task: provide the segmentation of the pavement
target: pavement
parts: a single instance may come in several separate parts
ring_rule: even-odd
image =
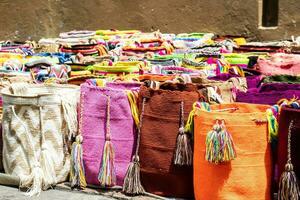
[[[29,197],[25,196],[25,193],[18,190],[20,189],[17,188],[9,187],[0,185],[0,200],[70,200],[111,200],[116,198],[110,197],[106,197],[102,195],[89,194],[85,193],[67,191],[55,190],[50,190],[44,191],[37,197]]]
[[[14,187],[0,185],[0,200],[69,200],[67,199],[74,200],[175,200],[173,199],[165,198],[155,195],[147,193],[145,195],[132,197],[124,195],[120,190],[121,189],[116,189],[104,190],[92,188],[87,188],[84,190],[71,190],[68,183],[63,183],[56,186],[55,189],[51,189],[46,191],[42,191],[40,195],[36,197],[29,197],[25,195],[25,192],[20,191],[18,188]]]

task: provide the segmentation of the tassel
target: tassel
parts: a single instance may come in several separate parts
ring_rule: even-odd
[[[45,147],[42,147],[41,155],[40,159],[41,167],[42,170],[44,175],[43,178],[43,190],[46,190],[57,183],[56,177],[56,173],[54,165],[54,161],[49,152]]]
[[[179,132],[177,139],[175,151],[174,165],[186,165],[190,166],[192,165],[192,161],[193,155],[191,144],[191,140],[187,133],[184,132],[184,128],[182,127],[180,127]]]
[[[180,108],[181,117],[180,115],[181,121],[181,125],[179,129],[179,133],[177,138],[175,150],[174,163],[176,165],[188,165],[188,166],[192,165],[192,160],[193,154],[191,144],[191,139],[187,134],[185,131],[184,126],[184,104],[185,103],[181,102],[181,110]]]
[[[220,125],[216,123],[213,127],[213,130],[209,131],[206,138],[206,152],[205,159],[209,162],[218,164],[217,163],[219,162],[218,159],[219,156],[218,155],[220,146],[218,136],[219,138]]]
[[[300,193],[296,175],[294,171],[293,170],[293,165],[291,161],[291,131],[293,127],[293,120],[292,120],[289,126],[288,137],[288,150],[287,148],[288,154],[288,158],[287,163],[285,166],[285,170],[282,174],[280,178],[278,194],[278,200],[298,200],[299,198]]]
[[[41,153],[40,158],[41,168],[43,172],[43,190],[46,190],[57,183],[56,177],[55,164],[53,159],[50,154],[49,150],[46,145],[47,145],[45,138],[45,134],[43,128],[43,123],[42,108],[40,105],[39,109],[40,119],[40,130],[42,143],[41,146]]]
[[[279,188],[278,195],[278,199],[281,200],[298,200],[300,195],[299,188],[297,181],[297,178],[295,173],[293,170],[293,166],[291,163],[287,163],[285,166],[285,170],[282,174],[280,178]]]
[[[108,187],[113,186],[116,184],[116,177],[114,167],[114,152],[112,144],[110,140],[106,140],[105,142],[102,160],[102,164],[100,172],[98,176],[98,180],[99,180],[101,186],[105,187],[108,186]]]
[[[71,159],[71,165],[70,178],[71,186],[72,188],[77,187],[81,188],[82,189],[86,188],[87,185],[85,177],[85,172],[83,163],[82,152],[82,143],[83,139],[81,135],[79,135],[76,137],[76,141],[72,144]]]
[[[220,134],[220,150],[219,154],[220,158],[219,157],[220,162],[227,162],[235,159],[236,155],[236,154],[232,137],[230,133],[229,134],[225,128],[224,121],[222,121],[221,129]]]
[[[111,141],[110,134],[110,98],[108,95],[107,102],[107,113],[106,132],[105,141],[103,153],[102,162],[98,178],[99,181],[101,186],[106,187],[110,187],[115,185],[116,183],[116,177],[114,165],[114,156],[115,158],[114,149]]]
[[[137,146],[135,151],[135,155],[134,155],[131,163],[130,163],[125,176],[123,187],[122,189],[123,193],[130,195],[138,195],[146,193],[141,183],[140,176],[140,166],[138,153],[139,149],[140,141],[141,130],[144,112],[145,102],[146,104],[146,98],[143,98],[142,105],[141,113],[140,114],[138,127],[137,132],[138,132],[137,137]]]
[[[27,191],[26,195],[32,197],[32,196],[36,196],[40,195],[42,186],[43,178],[43,171],[38,163],[36,163],[33,167],[31,174],[31,180],[33,180],[31,188]]]
[[[142,185],[141,186],[140,175],[140,170],[139,157],[137,156],[133,156],[132,162],[130,163],[127,171],[125,177],[123,187],[123,192],[127,194],[133,195],[137,195],[145,193],[145,191]]]
[[[29,178],[24,178],[22,177],[20,182],[20,186],[28,186],[32,181],[31,188],[27,191],[26,195],[31,197],[32,196],[36,196],[40,194],[42,187],[43,178],[44,174],[43,170],[41,168],[37,158],[33,143],[32,144],[31,134],[28,130],[26,125],[18,116],[15,111],[15,107],[13,106],[11,106],[12,112],[15,118],[21,123],[25,130],[26,131],[25,136],[31,149],[33,153],[33,161],[30,163],[33,163],[33,165],[31,165],[31,174]]]
[[[69,141],[76,136],[78,127],[77,114],[77,104],[76,99],[68,99],[68,102],[66,101],[67,100],[62,98],[62,106],[64,115],[64,119],[66,124],[68,128],[68,137]]]
[[[235,159],[236,155],[234,144],[231,134],[226,131],[224,120],[222,120],[220,125],[219,120],[217,120],[215,125],[213,126],[213,130],[212,130],[207,134],[206,141],[206,153],[205,157],[207,161],[213,163],[218,164],[224,162],[228,162],[234,159]]]

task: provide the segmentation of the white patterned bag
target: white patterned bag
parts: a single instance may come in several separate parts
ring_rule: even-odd
[[[3,129],[3,162],[5,173],[20,177],[20,187],[29,189],[28,195],[38,195],[42,189],[45,190],[60,182],[66,181],[70,171],[69,140],[77,134],[77,102],[79,99],[79,87],[68,85],[35,85],[31,84],[17,83],[5,88],[1,91],[3,98],[3,119],[2,123]]]

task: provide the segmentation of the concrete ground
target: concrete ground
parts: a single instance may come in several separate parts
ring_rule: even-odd
[[[116,198],[111,197],[107,197],[100,195],[89,194],[83,193],[66,191],[54,190],[43,191],[39,197],[28,197],[23,194],[25,193],[20,191],[16,188],[10,187],[0,185],[0,200],[32,200],[69,200],[67,199],[74,200],[111,200]]]
[[[29,197],[25,196],[25,193],[18,190],[18,188],[9,187],[0,185],[0,200],[32,200],[66,200],[70,199],[75,200],[111,200],[116,198],[111,197],[107,197],[100,195],[88,194],[76,192],[63,191],[57,190],[50,190],[42,192],[40,196],[36,197]]]
[[[50,190],[44,191],[37,197],[29,197],[25,195],[25,192],[19,191],[19,189],[15,187],[12,187],[0,185],[0,200],[69,200],[67,199],[74,200],[116,200],[114,199],[121,200],[174,200],[176,199],[165,198],[151,194],[147,193],[145,195],[132,197],[124,195],[119,189],[104,190],[89,188],[80,191],[76,190],[71,190],[68,183],[64,183],[56,186],[56,188]]]

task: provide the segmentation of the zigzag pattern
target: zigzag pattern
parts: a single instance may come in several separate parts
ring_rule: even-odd
[[[31,106],[14,106],[15,112],[22,122],[12,113],[11,105],[4,105],[3,116],[3,162],[6,173],[16,175],[21,178],[21,187],[30,187],[32,183],[32,177],[30,177],[32,171],[34,160],[34,150],[40,163],[40,158],[42,143],[42,134],[44,134],[45,144],[42,145],[47,147],[48,152],[54,163],[57,179],[58,182],[62,182],[67,179],[70,169],[70,160],[69,155],[64,153],[64,138],[67,132],[63,115],[63,111],[61,105],[55,105],[43,106],[42,111],[42,133],[41,129],[39,108]],[[28,138],[32,141],[34,148],[31,149]],[[25,136],[28,132],[28,137]]]

